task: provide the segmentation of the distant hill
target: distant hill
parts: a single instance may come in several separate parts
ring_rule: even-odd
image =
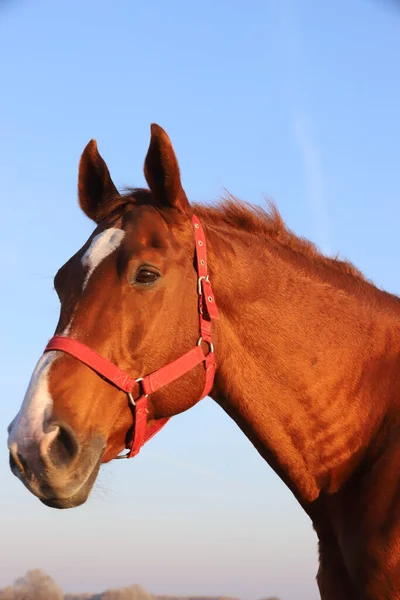
[[[153,595],[139,585],[134,585],[127,587],[116,589],[111,589],[98,593],[90,594],[65,594],[53,579],[41,570],[30,570],[24,576],[16,580],[13,585],[6,588],[0,589],[0,600],[238,600],[234,598],[219,596],[213,597],[205,596],[183,596]],[[266,597],[261,600],[281,600],[276,597]]]

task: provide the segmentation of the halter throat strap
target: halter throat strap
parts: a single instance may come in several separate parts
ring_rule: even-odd
[[[192,223],[194,228],[196,265],[198,277],[197,286],[199,302],[198,306],[199,314],[199,328],[200,336],[195,347],[172,362],[149,374],[135,379],[106,358],[102,356],[80,341],[65,336],[54,336],[48,343],[44,351],[61,351],[72,356],[106,379],[111,384],[126,393],[134,413],[134,422],[132,440],[128,446],[130,452],[116,458],[131,458],[139,453],[141,447],[155,435],[168,422],[169,418],[158,419],[148,426],[148,396],[182,376],[203,362],[205,369],[205,384],[200,400],[210,393],[215,377],[216,366],[212,336],[212,320],[219,318],[211,283],[208,275],[206,241],[203,228],[198,218],[193,214]],[[204,352],[202,342],[208,343],[208,353]]]

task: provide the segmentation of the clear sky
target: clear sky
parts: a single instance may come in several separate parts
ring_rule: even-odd
[[[52,288],[55,271],[80,247],[92,231],[92,224],[79,210],[76,198],[77,163],[85,144],[94,136],[118,186],[144,186],[142,167],[149,140],[149,124],[155,120],[169,132],[180,162],[184,186],[191,200],[213,200],[226,189],[252,203],[263,203],[263,195],[274,197],[289,227],[318,243],[323,252],[337,253],[352,260],[365,274],[386,289],[399,294],[400,168],[400,12],[395,2],[371,0],[317,2],[313,0],[169,0],[114,0],[12,0],[0,4],[0,167],[2,223],[0,241],[1,280],[0,413],[0,587],[33,566],[44,569],[68,591],[98,590],[137,582],[155,593],[186,594],[225,594],[252,600],[275,594],[286,600],[317,600],[318,594],[314,579],[317,567],[316,540],[310,523],[288,491],[231,420],[209,399],[174,420],[132,462],[119,461],[105,467],[88,504],[68,512],[45,508],[9,473],[5,428],[18,409],[34,366],[56,324],[59,304]]]

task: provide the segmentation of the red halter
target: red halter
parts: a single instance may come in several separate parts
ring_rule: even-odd
[[[212,331],[211,320],[219,318],[214,296],[208,274],[207,265],[206,238],[200,222],[197,217],[192,216],[196,245],[196,259],[198,282],[200,336],[195,347],[174,361],[148,375],[135,379],[110,361],[100,355],[84,344],[74,339],[61,336],[54,336],[46,346],[45,352],[55,350],[64,352],[81,361],[121,390],[127,393],[129,401],[134,410],[134,429],[132,440],[128,446],[131,450],[126,454],[116,458],[130,458],[138,454],[142,446],[156,434],[167,422],[169,418],[157,419],[149,429],[147,425],[147,417],[148,413],[147,402],[148,395],[167,385],[203,362],[205,366],[205,386],[200,399],[204,398],[211,390],[215,375],[216,365],[212,340]],[[132,395],[133,390],[139,384],[140,396],[135,400]],[[202,347],[202,342],[206,342],[210,348],[206,355]]]

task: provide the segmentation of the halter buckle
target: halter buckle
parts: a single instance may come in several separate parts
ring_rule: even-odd
[[[201,296],[203,295],[202,284],[202,280],[204,280],[208,282],[211,280],[209,280],[209,276],[208,274],[205,276],[199,276],[198,279],[198,295]]]

